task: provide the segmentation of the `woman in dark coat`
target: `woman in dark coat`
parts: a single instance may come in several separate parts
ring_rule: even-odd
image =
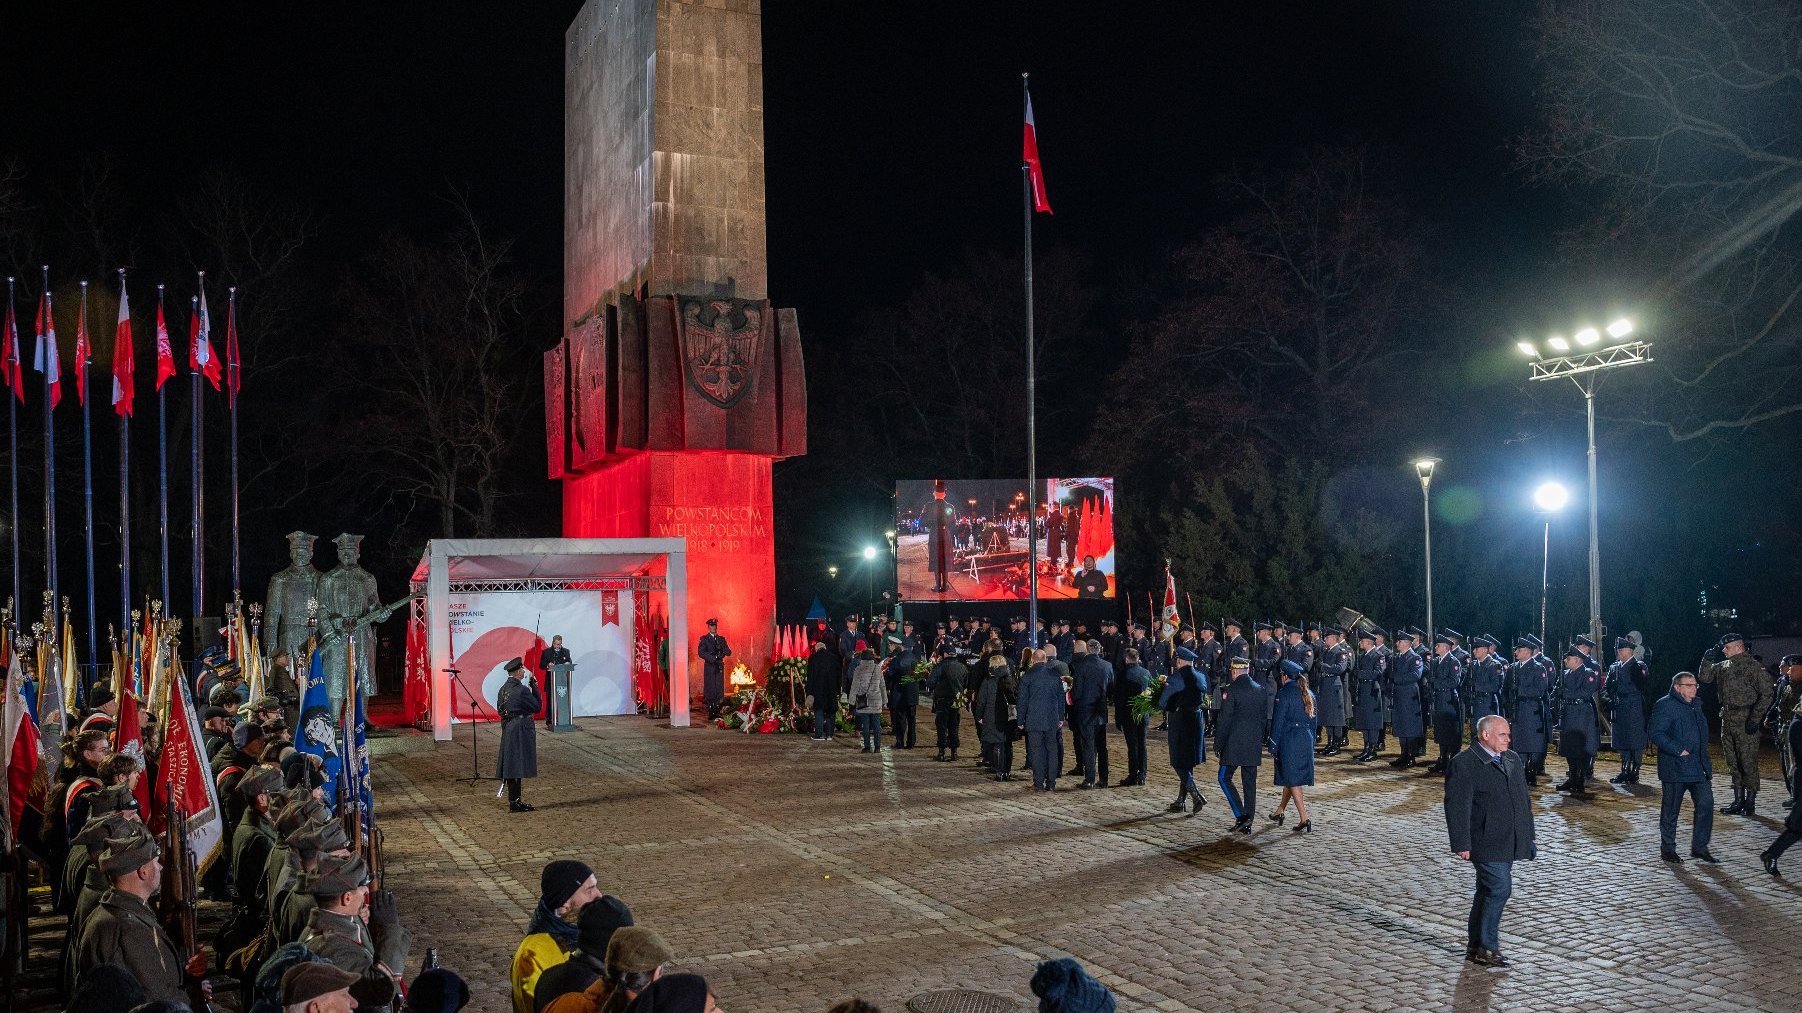
[[[1158,705],[1166,714],[1170,763],[1179,778],[1179,794],[1167,811],[1174,813],[1182,812],[1186,801],[1192,801],[1192,811],[1197,812],[1206,803],[1194,782],[1193,771],[1202,761],[1205,751],[1205,736],[1199,709],[1207,689],[1205,677],[1192,666],[1197,656],[1189,647],[1178,647],[1175,652],[1177,663],[1159,697]]]
[[[1011,766],[1017,725],[1010,711],[1018,703],[1011,669],[1004,655],[998,653],[988,657],[987,675],[977,692],[975,710],[979,724],[979,738],[997,781],[1011,781]]]
[[[1294,831],[1298,833],[1311,833],[1311,820],[1304,798],[1304,788],[1314,784],[1314,742],[1317,724],[1316,700],[1308,686],[1306,677],[1293,662],[1285,661],[1282,685],[1276,695],[1272,727],[1272,743],[1276,758],[1275,784],[1283,789],[1277,808],[1268,818],[1281,826],[1288,803],[1293,799],[1299,821]]]
[[[521,779],[536,777],[536,730],[533,720],[543,707],[543,697],[525,669],[521,658],[514,658],[505,665],[508,678],[497,694],[496,709],[501,719],[501,741],[497,765],[497,776],[505,783],[511,812],[529,812],[534,808],[521,800]]]

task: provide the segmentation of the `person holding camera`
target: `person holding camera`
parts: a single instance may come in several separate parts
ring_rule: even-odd
[[[1759,781],[1758,757],[1761,721],[1771,703],[1774,689],[1772,681],[1763,668],[1746,650],[1743,638],[1738,632],[1723,635],[1717,646],[1706,654],[1697,673],[1699,683],[1716,684],[1721,711],[1721,737],[1724,757],[1730,773],[1734,797],[1732,802],[1718,811],[1723,814],[1753,816]]]

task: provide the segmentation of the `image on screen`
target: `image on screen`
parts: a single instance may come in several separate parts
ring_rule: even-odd
[[[1025,600],[1029,593],[1029,536],[1037,542],[1039,595],[1040,599],[1115,598],[1114,483],[1113,478],[1045,478],[1037,489],[1036,510],[1029,527],[1027,485],[1024,480],[912,480],[896,484],[896,542],[899,597],[904,601]]]

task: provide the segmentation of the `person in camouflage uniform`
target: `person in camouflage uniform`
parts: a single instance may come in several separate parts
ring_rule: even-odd
[[[1699,682],[1716,685],[1721,708],[1721,729],[1723,753],[1731,774],[1734,801],[1719,811],[1731,815],[1755,816],[1755,799],[1759,782],[1758,754],[1760,725],[1773,697],[1773,681],[1757,660],[1747,653],[1741,634],[1730,633],[1723,636],[1717,648],[1706,654],[1698,672]]]
[[[1784,804],[1785,809],[1792,808],[1802,777],[1797,771],[1802,771],[1802,654],[1788,654],[1781,659],[1778,668],[1780,678],[1777,689],[1777,697],[1770,714],[1770,722],[1780,754],[1786,787],[1791,796]]]

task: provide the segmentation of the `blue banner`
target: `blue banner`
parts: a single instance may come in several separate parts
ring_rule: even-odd
[[[295,744],[297,750],[320,757],[323,761],[324,783],[329,786],[339,785],[342,766],[337,721],[331,710],[321,652],[315,650],[312,654],[301,706]],[[326,802],[335,812],[336,794],[328,790]]]

